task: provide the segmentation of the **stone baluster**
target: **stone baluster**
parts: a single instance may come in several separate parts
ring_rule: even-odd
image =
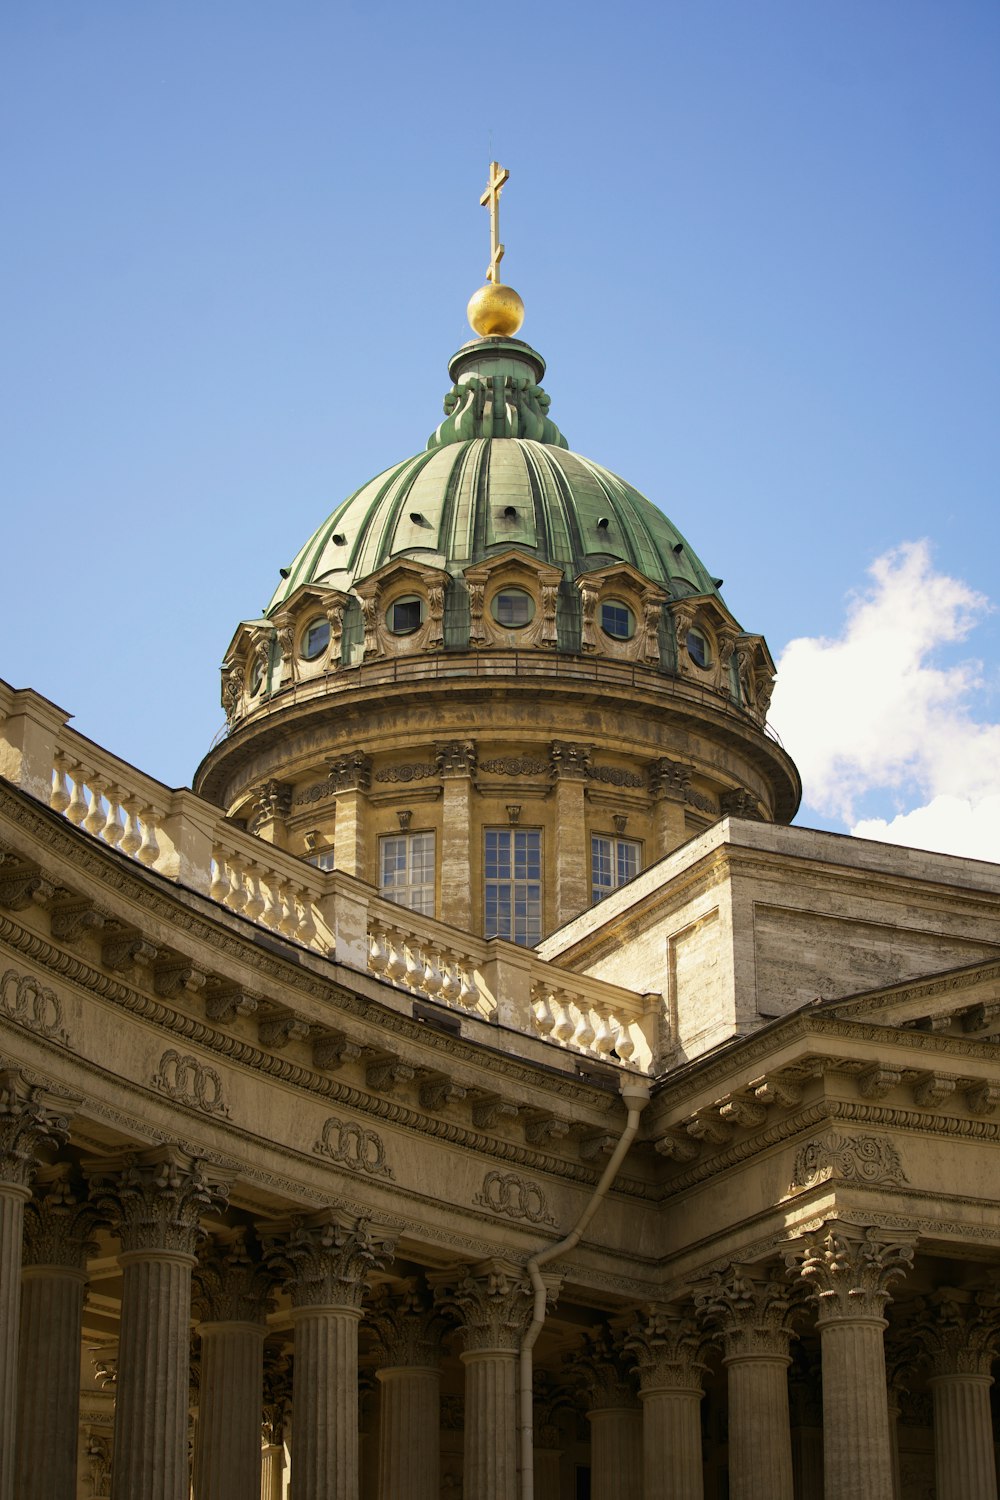
[[[86,1188],[73,1178],[69,1163],[39,1168],[36,1189],[25,1209],[16,1453],[16,1493],[19,1500],[75,1500],[79,1416],[81,1328],[86,1282],[85,1259],[97,1249],[89,1238],[100,1217],[86,1200]]]
[[[102,1207],[118,1231],[123,1278],[111,1500],[189,1500],[188,1429],[190,1363],[191,1274],[196,1263],[195,1248],[201,1236],[200,1217],[223,1206],[228,1192],[220,1181],[211,1179],[204,1162],[172,1144],[142,1152],[84,1163]]]
[[[358,1328],[368,1272],[384,1264],[393,1254],[391,1238],[333,1208],[268,1226],[271,1264],[287,1285],[291,1297],[294,1334],[294,1368],[293,1399],[295,1439],[293,1461],[295,1500],[356,1500],[359,1480],[358,1445]]]
[[[703,1500],[704,1489],[701,1444],[700,1404],[703,1397],[702,1378],[705,1364],[701,1358],[704,1340],[689,1303],[654,1304],[632,1322],[624,1346],[631,1353],[639,1373],[643,1421],[643,1500]]]
[[[803,1297],[786,1283],[736,1265],[714,1276],[698,1290],[696,1301],[700,1317],[721,1338],[728,1385],[728,1447],[729,1493],[733,1500],[793,1500],[792,1459],[787,1372],[790,1361],[791,1324]]]
[[[942,1288],[921,1303],[919,1317],[912,1327],[932,1368],[928,1384],[933,1396],[936,1491],[937,1500],[997,1500],[997,1478],[989,1392],[994,1380],[990,1371],[1000,1343],[1000,1303],[996,1295]]]
[[[500,1259],[492,1259],[456,1274],[442,1273],[431,1278],[439,1293],[439,1302],[459,1319],[463,1344],[461,1359],[465,1367],[465,1392],[464,1495],[480,1500],[508,1500],[518,1492],[517,1366],[519,1346],[532,1317],[532,1287],[520,1267]]]
[[[409,1278],[391,1292],[386,1288],[380,1288],[367,1319],[375,1336],[380,1403],[377,1500],[440,1500],[440,1340],[444,1319],[416,1278]]]
[[[261,1416],[263,1401],[263,1352],[271,1275],[265,1271],[253,1240],[243,1228],[218,1235],[194,1274],[201,1349],[198,1420],[194,1462],[193,1500],[245,1500],[261,1487]]]
[[[818,1307],[817,1327],[821,1337],[824,1423],[824,1500],[893,1500],[892,1446],[890,1441],[883,1334],[887,1324],[883,1314],[891,1282],[908,1270],[914,1254],[911,1241],[837,1222],[828,1225],[802,1247],[789,1251],[787,1259],[811,1288]]]
[[[583,1387],[591,1436],[591,1483],[594,1500],[643,1500],[642,1415],[632,1375],[626,1368],[621,1352],[608,1329],[603,1327],[588,1334],[584,1348],[573,1360],[573,1374]]]
[[[260,1494],[261,1500],[284,1500],[285,1441],[291,1406],[293,1360],[282,1345],[265,1344],[263,1355],[263,1396],[261,1434],[261,1477]]]
[[[15,1489],[15,1441],[18,1375],[18,1338],[21,1307],[21,1270],[25,1205],[41,1151],[62,1144],[68,1133],[68,1122],[49,1108],[40,1089],[31,1087],[15,1069],[0,1071],[0,1500],[13,1500]]]

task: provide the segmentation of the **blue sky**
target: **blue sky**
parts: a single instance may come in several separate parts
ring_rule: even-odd
[[[0,470],[8,543],[2,677],[59,701],[84,732],[168,783],[185,784],[221,723],[217,667],[238,620],[258,612],[301,542],[341,498],[388,464],[421,448],[439,418],[448,355],[468,336],[463,308],[487,266],[487,218],[477,202],[492,155],[512,171],[504,197],[505,273],[528,306],[523,335],[546,356],[553,415],[573,446],[621,473],[670,514],[719,577],[735,615],[788,657],[772,718],[802,765],[808,801],[799,821],[875,833],[950,796],[966,806],[957,823],[1000,831],[1000,660],[998,545],[1000,9],[991,1],[664,0],[613,7],[555,1],[540,9],[202,0],[41,0],[0,14],[0,92],[6,229],[0,248]],[[931,843],[949,819],[931,822],[894,825],[896,835]]]

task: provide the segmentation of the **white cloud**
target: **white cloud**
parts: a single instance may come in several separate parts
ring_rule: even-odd
[[[974,690],[980,685],[981,667],[975,660],[942,667],[936,657],[941,647],[962,642],[990,607],[989,601],[960,580],[934,570],[927,542],[907,543],[879,557],[870,569],[871,585],[850,600],[844,630],[838,638],[797,638],[780,655],[772,717],[785,745],[801,769],[805,806],[840,819],[858,835],[980,858],[1000,858],[1000,725],[975,721],[971,711]],[[889,793],[900,812],[891,818],[857,818],[858,801],[876,792]]]

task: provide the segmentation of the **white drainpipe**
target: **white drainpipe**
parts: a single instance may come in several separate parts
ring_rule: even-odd
[[[519,1354],[520,1500],[534,1500],[533,1466],[533,1349],[544,1324],[546,1313],[546,1289],[540,1273],[541,1267],[561,1257],[576,1246],[610,1188],[637,1133],[641,1114],[649,1100],[649,1087],[645,1079],[632,1075],[622,1077],[620,1091],[628,1110],[627,1121],[622,1134],[587,1205],[572,1232],[557,1244],[539,1252],[528,1261],[526,1269],[534,1291],[533,1318],[521,1344]]]

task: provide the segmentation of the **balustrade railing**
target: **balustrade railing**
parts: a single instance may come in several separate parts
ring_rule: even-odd
[[[649,1069],[655,1061],[658,1007],[642,995],[554,967],[530,951],[496,939],[487,941],[395,905],[339,872],[323,872],[232,823],[217,807],[187,789],[170,790],[69,727],[63,712],[32,691],[16,691],[0,681],[0,774],[104,845],[254,923],[346,965],[370,973],[404,992],[587,1056]]]

